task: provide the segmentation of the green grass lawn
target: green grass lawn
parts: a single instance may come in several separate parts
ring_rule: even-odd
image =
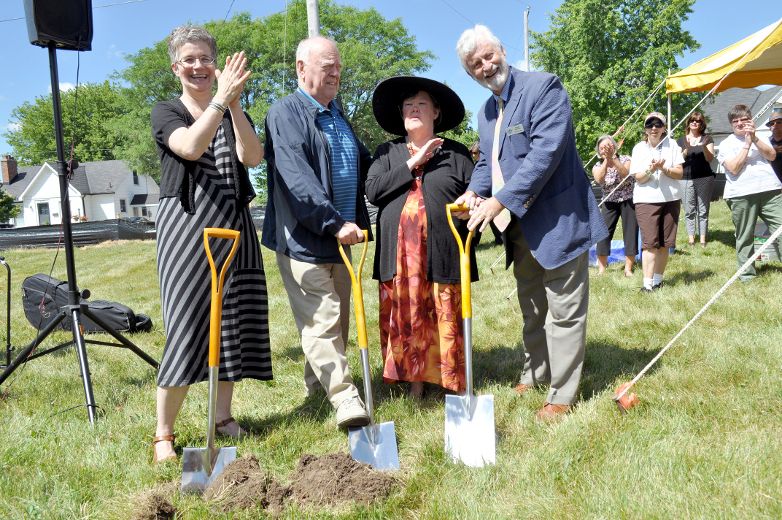
[[[514,285],[510,271],[487,271],[501,249],[488,243],[479,247],[480,280],[473,287],[476,392],[494,395],[498,438],[497,465],[475,470],[448,462],[443,452],[443,397],[431,397],[420,403],[407,399],[403,388],[380,384],[376,283],[365,273],[365,292],[378,421],[394,420],[402,465],[397,492],[373,506],[313,511],[287,510],[288,517],[367,518],[782,518],[782,320],[780,313],[782,270],[778,264],[762,267],[753,283],[735,283],[636,386],[641,403],[623,417],[611,399],[614,388],[637,373],[736,271],[731,220],[724,202],[712,205],[712,241],[705,250],[684,248],[670,260],[665,289],[650,295],[640,293],[640,269],[632,279],[623,278],[620,264],[599,278],[592,269],[587,351],[580,401],[571,415],[556,425],[537,424],[533,414],[544,403],[545,391],[537,390],[520,397],[512,391],[521,371],[520,316],[517,302],[505,298]],[[179,478],[181,467],[151,465],[151,444],[155,423],[155,371],[126,349],[89,345],[89,363],[100,416],[94,427],[88,423],[76,354],[73,348],[35,360],[16,371],[0,388],[0,518],[130,518],[139,493]],[[287,299],[272,254],[264,248],[270,303],[274,382],[245,381],[237,385],[234,415],[255,434],[236,443],[240,455],[255,454],[273,477],[285,483],[302,454],[348,451],[345,433],[337,429],[330,405],[323,398],[305,399],[302,381],[302,355]],[[119,301],[153,317],[155,329],[130,338],[158,360],[164,343],[153,241],[104,244],[76,249],[78,284],[93,291],[93,298]],[[13,344],[20,347],[35,337],[21,309],[21,281],[30,274],[49,271],[55,250],[34,249],[3,252],[13,269]],[[177,423],[178,446],[203,446],[206,409],[206,384],[193,387]],[[173,496],[182,518],[220,518],[200,498]],[[360,361],[353,341],[349,361],[360,387]],[[52,276],[65,279],[64,256],[61,252]],[[232,518],[259,518],[261,509],[237,514]],[[67,341],[71,334],[59,333],[55,339]],[[680,227],[680,243],[687,243]]]

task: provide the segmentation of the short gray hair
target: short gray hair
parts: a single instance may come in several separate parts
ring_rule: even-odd
[[[309,58],[312,48],[316,46],[317,43],[326,41],[332,43],[336,48],[337,46],[336,41],[330,38],[322,36],[314,36],[301,40],[299,43],[296,50],[296,54],[295,58],[297,62],[299,61],[306,62]]]
[[[216,42],[213,36],[202,27],[188,24],[176,27],[171,33],[168,38],[168,53],[172,64],[176,62],[178,58],[178,52],[180,48],[187,43],[204,42],[209,46],[212,53],[212,57],[217,58],[217,49]]]
[[[487,41],[495,46],[498,50],[503,50],[504,48],[500,40],[493,34],[489,28],[480,24],[478,24],[473,27],[464,31],[457,42],[456,49],[460,60],[464,69],[471,75],[473,75],[467,63],[467,59],[475,51],[480,41]]]
[[[600,136],[597,140],[595,149],[599,156],[599,147],[601,143],[605,140],[610,140],[616,150],[618,147],[616,142],[612,135],[605,134]]]

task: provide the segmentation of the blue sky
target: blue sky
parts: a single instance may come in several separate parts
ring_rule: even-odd
[[[415,35],[420,48],[432,51],[436,57],[426,75],[449,84],[459,93],[469,110],[475,112],[487,95],[487,91],[468,78],[459,63],[453,48],[462,30],[476,23],[487,24],[505,43],[511,64],[523,61],[523,10],[530,5],[530,29],[537,31],[547,30],[550,15],[561,4],[560,0],[393,0],[335,0],[339,3],[363,8],[374,7],[387,18],[400,18],[411,34]],[[126,67],[124,55],[135,52],[165,37],[174,26],[189,21],[196,23],[224,18],[228,12],[248,11],[256,18],[285,10],[286,0],[93,0],[94,37],[91,51],[81,53],[80,78],[81,83],[104,81],[112,72]],[[0,75],[0,133],[9,129],[11,111],[22,103],[48,93],[50,88],[47,51],[29,43],[22,0],[0,0],[0,43],[4,73]],[[679,58],[680,66],[687,66],[768,25],[780,17],[779,0],[745,0],[741,2],[741,15],[737,15],[737,2],[725,0],[696,0],[693,14],[685,26],[702,46],[698,51]],[[58,54],[60,83],[66,88],[76,83],[76,52],[61,50]],[[0,135],[0,154],[12,151]],[[492,8],[478,11],[475,6]]]

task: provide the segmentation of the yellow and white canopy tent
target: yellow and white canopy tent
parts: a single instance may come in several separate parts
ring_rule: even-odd
[[[667,94],[705,91],[719,92],[732,87],[750,88],[765,84],[772,85],[782,85],[782,17],[776,22],[700,61],[674,74],[668,76],[666,80]]]
[[[670,127],[671,115],[671,94],[705,91],[709,91],[690,112],[691,113],[710,95],[733,87],[750,88],[762,85],[782,85],[782,17],[780,19],[755,33],[666,78],[666,89],[668,96],[668,119]]]

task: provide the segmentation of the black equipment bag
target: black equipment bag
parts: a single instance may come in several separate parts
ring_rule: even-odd
[[[35,274],[25,279],[22,284],[24,314],[31,325],[37,329],[42,329],[52,320],[56,317],[61,307],[68,305],[68,283],[56,279],[44,274]],[[130,308],[120,303],[101,300],[87,302],[89,310],[113,330],[120,332],[146,332],[152,329],[153,324],[149,316],[142,314],[137,314]],[[101,328],[86,316],[82,316],[82,323],[84,332],[102,332]],[[70,330],[72,321],[69,313],[57,327],[64,330]]]

